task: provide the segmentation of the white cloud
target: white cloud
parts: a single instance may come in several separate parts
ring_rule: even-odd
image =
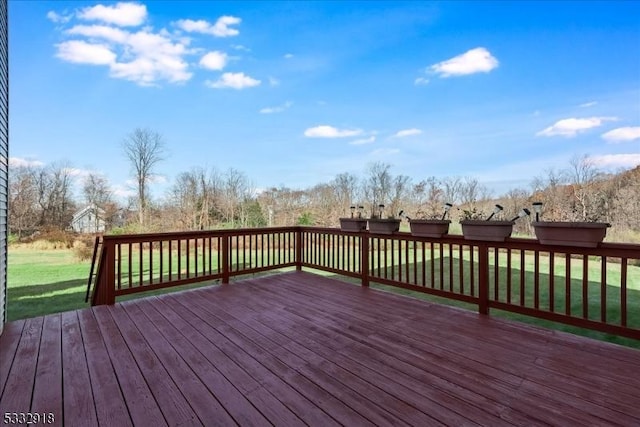
[[[422,130],[415,128],[410,128],[412,129],[407,129],[398,131],[397,133],[393,135],[393,137],[398,138],[422,134]]]
[[[210,70],[222,70],[226,66],[227,62],[227,56],[224,52],[216,51],[212,51],[204,55],[200,60],[199,64],[203,67]]]
[[[350,145],[360,145],[369,144],[375,142],[376,138],[375,136],[369,136],[371,137],[359,139],[349,142]]]
[[[131,2],[119,2],[112,6],[97,5],[92,7],[87,7],[78,12],[77,15],[80,19],[89,20],[96,20],[120,26],[138,26],[145,22],[147,15],[147,10],[145,5]]]
[[[294,57],[294,55],[290,53],[286,53],[283,57],[286,59],[290,59]]]
[[[187,81],[192,77],[192,73],[188,71],[188,64],[183,57],[190,52],[184,42],[175,42],[171,39],[171,35],[166,32],[153,33],[147,28],[133,33],[122,29],[103,25],[77,25],[66,31],[67,34],[87,37],[89,42],[82,40],[73,40],[64,42],[57,45],[57,57],[70,62],[109,66],[110,76],[129,80],[143,86],[154,85],[163,80],[175,83]]]
[[[269,114],[282,112],[289,108],[293,105],[293,103],[289,101],[288,101],[283,104],[283,105],[275,107],[268,107],[262,108],[259,112],[262,114]]]
[[[245,88],[257,86],[261,84],[261,81],[250,77],[246,75],[242,72],[238,73],[224,73],[221,78],[216,81],[207,80],[205,83],[208,87],[213,88],[219,89],[226,88],[231,88],[239,90]]]
[[[305,130],[304,134],[306,137],[317,138],[334,138],[351,137],[360,135],[364,132],[359,129],[338,129],[334,127],[326,125],[322,125],[310,128]]]
[[[230,28],[231,25],[236,25],[240,23],[242,19],[231,16],[222,16],[213,24],[210,23],[204,20],[191,20],[189,19],[176,21],[176,25],[183,30],[187,32],[192,32],[212,35],[218,37],[224,37],[235,36],[239,34],[239,31],[235,28]]]
[[[110,50],[109,45],[99,44],[94,44],[79,40],[71,40],[56,45],[58,50],[56,56],[59,58],[69,62],[96,65],[110,65],[115,63],[116,58],[116,54]]]
[[[55,23],[62,24],[66,23],[70,21],[71,17],[70,15],[63,15],[59,14],[54,11],[49,11],[46,16],[49,20]]]
[[[612,130],[602,134],[602,138],[611,143],[626,142],[635,140],[640,139],[640,126],[636,127],[623,127]]]
[[[618,119],[614,117],[593,117],[589,118],[571,118],[560,120],[551,126],[537,133],[536,136],[553,136],[558,135],[568,137],[574,137],[579,133],[602,125],[606,121],[614,121]]]
[[[130,33],[124,30],[104,25],[76,25],[65,32],[68,34],[75,35],[79,35],[91,38],[108,40],[106,41],[117,43],[126,43],[127,39],[130,35]]]
[[[595,101],[591,101],[579,105],[580,107],[585,108],[597,105],[597,102]]]
[[[27,159],[16,157],[10,157],[9,160],[9,166],[12,167],[37,167],[44,166],[44,162],[39,161],[37,160]]]
[[[251,49],[243,45],[237,44],[235,45],[231,45],[232,48],[237,50],[249,52],[251,51]]]
[[[478,47],[470,50],[462,54],[445,61],[440,62],[429,67],[429,70],[437,74],[441,77],[446,77],[467,75],[482,72],[488,72],[498,67],[499,62],[488,50],[482,47]]]
[[[430,81],[429,79],[421,77],[419,77],[415,79],[414,84],[417,85],[427,85]]]
[[[614,154],[606,155],[590,156],[589,159],[596,165],[602,167],[608,167],[612,168],[621,167],[634,167],[640,164],[640,153],[633,153],[631,154]]]
[[[131,61],[115,63],[111,67],[111,76],[127,79],[142,85],[152,85],[159,80],[166,80],[174,83],[187,81],[192,77],[192,73],[188,71],[188,65],[183,57],[187,52],[186,46],[181,43],[175,43],[165,36],[144,31],[140,31],[129,35],[124,50],[135,58]]]

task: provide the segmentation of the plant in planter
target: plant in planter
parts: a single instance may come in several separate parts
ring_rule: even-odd
[[[536,214],[536,219],[532,224],[534,228],[536,236],[541,244],[566,246],[589,247],[597,247],[605,238],[607,229],[611,226],[609,223],[600,222],[570,221],[540,221],[543,205],[541,202],[534,202],[533,207]]]
[[[415,236],[424,237],[440,238],[448,232],[451,221],[445,219],[452,206],[450,203],[445,203],[444,207],[444,211],[441,215],[434,212],[430,215],[422,213],[421,219],[412,219],[405,215],[402,210],[399,215],[407,219],[410,225],[411,234]],[[418,212],[419,215],[422,212]]]
[[[362,217],[362,213],[364,208],[363,206],[358,206],[352,205],[350,208],[351,213],[350,217],[339,218],[340,222],[340,227],[342,231],[360,232],[366,230],[367,223],[366,219]]]
[[[500,213],[504,208],[500,205],[496,204],[492,213],[485,219],[483,219],[483,214],[474,207],[472,210],[463,210],[463,218],[460,222],[465,239],[472,240],[478,240],[502,242],[508,237],[510,237],[516,220],[521,217],[529,215],[530,212],[526,209],[521,210],[518,216],[509,221],[493,220],[494,216]]]
[[[385,219],[383,215],[385,206],[384,204],[378,204],[378,216],[371,215],[373,216],[368,220],[369,232],[376,234],[392,234],[395,232],[399,231],[400,221],[401,220],[391,216]]]

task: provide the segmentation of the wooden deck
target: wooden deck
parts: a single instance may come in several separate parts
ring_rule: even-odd
[[[339,282],[308,273],[291,272],[234,283],[9,323],[0,339],[0,412],[52,412],[57,424],[89,426],[164,425],[312,425],[316,426],[405,425],[423,426],[440,425],[640,425],[640,351],[520,324]]]

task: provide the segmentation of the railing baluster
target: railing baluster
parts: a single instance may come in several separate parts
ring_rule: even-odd
[[[493,268],[494,274],[494,298],[495,302],[500,300],[499,289],[499,251],[497,247],[493,249],[494,255],[494,264]]]
[[[430,286],[431,288],[435,288],[435,260],[434,247],[434,243],[432,240],[430,243],[430,274],[431,282]]]
[[[163,255],[163,242],[161,239],[159,242],[159,251],[160,255],[159,266],[160,271],[159,274],[159,279],[160,283],[164,283],[164,274]]]
[[[539,291],[540,283],[540,279],[539,256],[539,252],[534,250],[534,308],[539,310],[539,303],[540,289]]]
[[[621,326],[627,327],[627,258],[625,257],[621,259],[621,288],[620,292],[621,306]]]
[[[117,281],[117,289],[120,290],[121,288],[122,263],[121,245],[120,243],[116,243],[117,253],[116,257],[117,271],[116,279]]]
[[[474,260],[475,248],[475,246],[471,245],[469,245],[470,251],[470,285],[471,295],[476,297],[475,282],[475,268],[476,268]]]
[[[526,250],[520,250],[520,305],[524,307],[525,306],[526,286],[525,277],[526,279],[525,266]]]
[[[600,301],[601,307],[601,321],[605,323],[607,322],[607,261],[607,257],[602,255],[601,260],[601,303]]]
[[[549,292],[550,296],[549,303],[549,309],[551,312],[555,312],[555,253],[550,251],[549,256]]]
[[[439,275],[439,284],[440,290],[444,290],[444,252],[443,245],[444,244],[440,243],[438,244],[439,248],[439,264],[440,268]]]
[[[566,297],[565,303],[565,307],[566,315],[571,315],[571,258],[569,253],[565,253],[565,299]]]
[[[458,248],[458,258],[459,274],[459,278],[458,282],[459,286],[459,290],[460,294],[465,294],[464,287],[464,266],[463,245],[459,243]]]
[[[143,265],[143,244],[141,241],[139,244],[139,282],[138,286],[143,286],[143,274],[144,270]]]
[[[588,256],[583,254],[583,269],[582,276],[583,274],[582,287],[582,294],[583,316],[584,319],[588,319],[589,315],[588,286],[589,282],[588,281]]]
[[[453,275],[454,271],[453,264],[453,248],[451,244],[448,244],[448,250],[449,264],[448,268],[449,272],[449,291],[453,293],[453,280],[454,282]]]
[[[511,249],[507,249],[507,278],[506,276],[507,285],[506,283],[507,289],[507,294],[506,298],[508,304],[511,304],[512,300],[512,253]]]
[[[418,263],[417,252],[417,242],[413,241],[413,267],[414,265],[413,274],[413,284],[418,285],[418,280],[417,267]]]

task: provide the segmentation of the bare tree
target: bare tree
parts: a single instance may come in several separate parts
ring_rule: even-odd
[[[456,204],[460,202],[462,192],[462,188],[463,184],[460,177],[446,177],[442,182],[443,189],[443,193],[444,197],[448,202]]]
[[[105,205],[112,201],[112,192],[107,178],[97,173],[90,173],[83,178],[82,187],[82,192],[86,203],[103,209]]]
[[[165,144],[162,136],[158,133],[152,130],[144,128],[137,128],[125,138],[123,145],[126,158],[129,160],[132,172],[136,181],[137,193],[138,221],[140,225],[144,226],[145,220],[145,216],[149,201],[148,190],[149,183],[154,174],[154,170],[158,163],[164,159]]]
[[[96,209],[95,222],[95,228],[97,231],[100,220],[104,221],[105,227],[111,226],[117,213],[118,207],[113,201],[112,192],[107,178],[97,173],[90,173],[83,178],[82,183],[82,191],[86,204]]]
[[[190,171],[179,174],[174,185],[170,190],[169,199],[170,205],[176,212],[175,225],[180,229],[203,230],[211,227],[219,189],[219,175],[215,169],[208,171],[203,168],[195,168]]]
[[[567,172],[570,180],[574,201],[572,209],[576,220],[589,221],[599,219],[600,213],[598,207],[599,200],[598,188],[597,184],[602,176],[602,172],[597,169],[594,164],[587,155],[573,157],[570,161],[570,167]]]
[[[37,194],[36,179],[37,169],[31,166],[23,166],[14,168],[10,166],[9,181],[9,201],[8,205],[9,211],[9,225],[11,232],[17,234],[18,238],[22,237],[24,233],[35,231],[38,224],[39,215],[37,208],[37,203],[38,199]]]
[[[371,207],[371,216],[373,217],[378,210],[377,206],[380,204],[388,204],[392,190],[393,180],[390,170],[391,166],[388,164],[380,162],[375,162],[377,163],[370,164],[367,169],[367,177],[363,184],[363,192]]]
[[[344,215],[347,213],[350,206],[355,205],[359,203],[358,184],[358,179],[355,175],[348,173],[342,173],[337,175],[331,183],[335,197],[337,206],[334,207],[338,210],[338,215]]]
[[[53,164],[45,168],[39,168],[34,174],[37,198],[37,203],[40,215],[39,226],[43,228],[54,228],[63,229],[68,226],[72,217],[72,213],[75,208],[72,198],[72,186],[74,177],[72,173],[72,168],[66,163],[61,163]]]

